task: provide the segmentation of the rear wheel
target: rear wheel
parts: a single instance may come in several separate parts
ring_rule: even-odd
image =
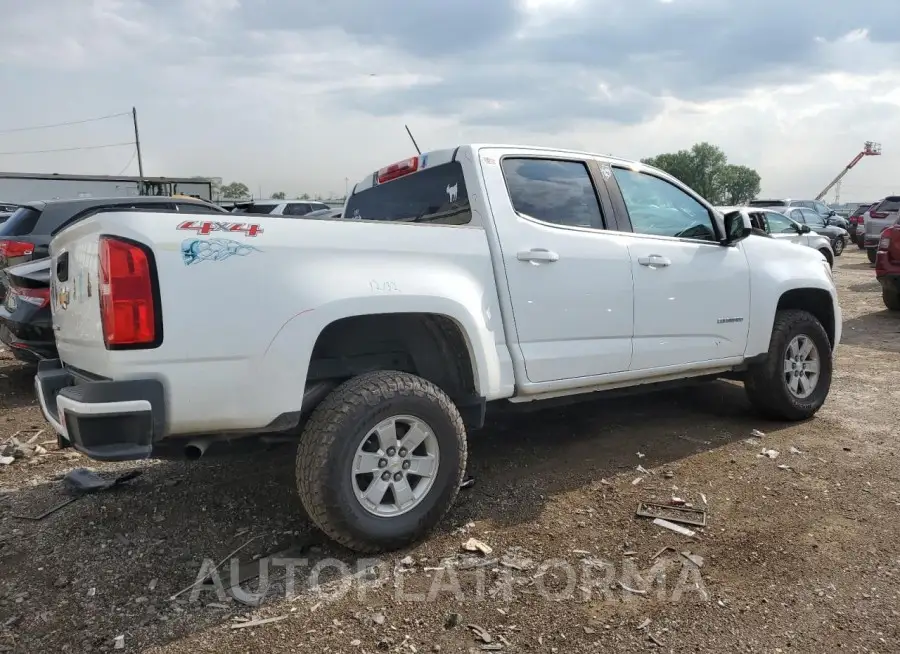
[[[877,251],[875,248],[867,248],[867,256],[870,263],[875,263],[876,259]]]
[[[843,252],[845,246],[842,238],[838,238],[834,240],[833,246],[834,255],[835,257],[840,256]]]
[[[316,408],[305,429],[297,452],[296,475],[301,502],[313,522],[331,538],[352,550],[371,553],[398,549],[418,540],[436,525],[452,506],[464,476],[467,454],[465,426],[457,409],[447,395],[431,382],[407,373],[382,371],[361,375],[339,386]]]
[[[768,354],[765,361],[751,366],[745,378],[745,388],[753,406],[769,418],[781,420],[801,420],[813,416],[824,403],[829,391],[832,375],[832,352],[830,342],[823,326],[811,313],[799,310],[787,310],[776,313]]]
[[[861,234],[857,238],[856,242],[859,249],[865,249],[864,238]]]
[[[831,252],[824,248],[819,250],[825,258],[831,268],[833,268],[834,262],[834,258]]]
[[[882,292],[883,302],[888,309],[892,311],[900,311],[900,292],[896,291],[891,291],[887,289],[883,289]]]

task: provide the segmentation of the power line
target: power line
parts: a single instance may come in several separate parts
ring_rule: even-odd
[[[74,121],[70,121],[52,124],[6,129],[0,130],[0,134],[46,129],[72,125],[82,124],[131,115],[131,112],[123,112],[114,114],[98,117]]]
[[[135,150],[132,154],[132,155],[128,162],[118,175],[121,175],[125,173],[125,172],[130,166],[134,160],[137,154],[137,150]]]
[[[91,146],[86,146],[30,151],[22,151],[0,152],[0,156],[4,156],[30,154],[37,154],[63,152],[85,150],[89,150],[127,146],[135,146],[133,141],[126,142]]]

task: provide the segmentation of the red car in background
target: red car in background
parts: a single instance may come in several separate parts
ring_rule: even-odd
[[[882,231],[879,242],[875,262],[877,279],[881,285],[884,304],[890,311],[900,311],[900,221]]]

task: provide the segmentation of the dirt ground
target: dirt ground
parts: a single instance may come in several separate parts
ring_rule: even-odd
[[[289,444],[252,455],[232,454],[189,462],[98,464],[47,443],[48,452],[0,468],[0,652],[142,651],[163,654],[210,652],[639,652],[900,652],[900,461],[895,444],[900,434],[900,317],[884,310],[872,268],[855,247],[838,260],[836,271],[844,314],[844,333],[829,401],[815,419],[801,424],[770,423],[754,416],[739,385],[724,381],[640,397],[607,399],[495,420],[471,437],[470,470],[476,484],[463,492],[441,530],[413,549],[368,562],[324,540],[303,518],[294,489],[293,451]],[[241,561],[280,552],[296,564],[291,594],[284,565],[268,567],[268,593],[258,607],[249,591],[219,598],[214,590],[172,596],[196,581],[206,558],[217,563],[241,546]],[[32,372],[3,354],[0,363],[0,441],[46,427],[33,398]],[[634,516],[639,500],[668,502],[673,494],[708,510],[708,523],[691,539]],[[26,520],[68,498],[59,476],[80,465],[108,474],[141,468],[143,475],[116,488],[84,497],[41,520]],[[491,547],[491,553],[461,554],[463,543],[473,537]],[[281,618],[259,626],[241,626],[265,618]],[[760,455],[764,448],[780,452],[776,459]]]

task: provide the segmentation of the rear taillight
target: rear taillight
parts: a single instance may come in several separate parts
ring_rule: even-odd
[[[884,219],[888,217],[888,213],[884,212],[870,211],[869,214],[871,218],[878,219]]]
[[[41,308],[49,305],[50,299],[50,288],[26,288],[12,287],[9,292],[19,301],[28,303],[36,307]]]
[[[4,256],[7,258],[13,258],[32,255],[34,251],[34,245],[31,243],[8,240],[0,240],[0,255]]]
[[[879,240],[878,249],[880,251],[887,251],[889,247],[891,240],[889,236],[885,232]]]
[[[113,237],[104,236],[100,238],[99,259],[99,290],[101,315],[104,338],[107,349],[155,345],[161,335],[157,333],[157,310],[154,289],[154,274],[148,252],[140,245]]]

